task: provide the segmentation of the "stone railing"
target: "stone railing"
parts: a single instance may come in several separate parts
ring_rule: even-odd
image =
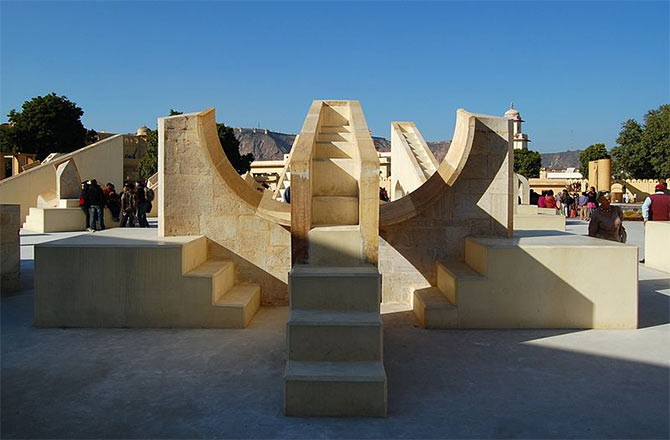
[[[362,242],[363,256],[366,262],[372,264],[377,264],[378,259],[379,225],[379,159],[359,101],[349,101],[350,125],[354,134],[353,138],[354,146],[354,158],[357,162],[358,169],[359,205],[359,220]]]

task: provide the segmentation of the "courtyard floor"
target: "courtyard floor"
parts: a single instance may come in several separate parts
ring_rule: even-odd
[[[23,291],[2,299],[1,354],[1,438],[469,438],[668,438],[670,434],[670,274],[640,266],[639,297],[639,330],[425,330],[419,327],[410,311],[392,309],[384,314],[384,359],[388,380],[388,419],[288,418],[282,413],[282,377],[285,360],[285,324],[289,309],[262,307],[247,330],[100,329],[33,329],[32,244],[76,235],[76,233],[21,235]],[[640,257],[644,256],[642,223],[627,223],[629,242],[640,246]],[[584,235],[587,224],[571,220],[568,231]],[[575,261],[575,270],[588,270],[588,261]],[[608,274],[593,274],[606,284]]]

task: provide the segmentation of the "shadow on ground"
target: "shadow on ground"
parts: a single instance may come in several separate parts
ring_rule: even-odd
[[[638,362],[582,352],[590,347],[613,347],[635,356],[635,351],[658,350],[668,338],[667,325],[633,331],[515,330],[444,331],[420,329],[410,311],[383,315],[385,326],[385,359],[389,388],[389,418],[381,419],[287,418],[282,413],[282,377],[285,361],[285,326],[288,308],[262,308],[248,330],[96,329],[32,329],[32,293],[2,299],[2,438],[189,438],[214,437],[263,438],[510,438],[668,438],[668,424],[670,377],[667,366],[641,357]],[[662,321],[656,311],[661,302],[654,295],[641,296],[640,318],[649,326]],[[572,337],[581,340],[574,350],[543,347],[544,341],[554,341]],[[651,331],[660,339],[649,339]]]

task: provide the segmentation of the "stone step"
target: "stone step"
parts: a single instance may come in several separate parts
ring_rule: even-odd
[[[381,297],[380,289],[381,276],[377,268],[371,265],[363,265],[351,267],[329,267],[305,265],[294,265],[289,276],[289,297],[291,308],[301,310],[319,310],[369,312],[379,312]]]
[[[319,128],[319,132],[322,133],[350,133],[351,131],[351,126],[347,125],[321,125]]]
[[[387,396],[386,375],[382,362],[304,362],[288,361],[284,375],[284,402],[285,414],[291,416],[348,416],[385,417],[387,413]]]
[[[290,313],[287,328],[288,359],[302,361],[377,361],[382,359],[382,345],[383,329],[381,320],[378,312],[345,312],[302,310],[293,309]]]
[[[350,196],[354,197],[358,196],[358,183],[354,175],[356,168],[356,164],[353,159],[347,158],[318,158],[312,161],[312,171],[313,175],[312,182],[312,192],[313,196]]]
[[[486,276],[488,272],[488,248],[477,240],[472,240],[466,237],[465,243],[464,258],[465,264],[477,273],[483,276]]]
[[[351,158],[354,156],[353,147],[353,143],[346,141],[331,141],[327,142],[316,142],[315,158]]]
[[[323,225],[357,225],[359,222],[359,201],[358,197],[333,196],[313,196],[312,201],[312,224],[316,226]]]
[[[246,328],[250,323],[253,317],[260,307],[261,301],[261,289],[259,284],[236,284],[221,296],[214,304],[214,306],[230,310],[230,321],[233,326],[237,328]]]
[[[309,263],[314,266],[358,266],[363,262],[362,247],[362,240],[360,232],[360,226],[356,225],[339,225],[337,226],[317,226],[312,228],[309,232],[308,240],[309,252]]]
[[[435,287],[430,287],[414,290],[413,301],[413,311],[418,321],[424,328],[435,329],[458,328],[458,310],[439,289]]]
[[[203,278],[211,282],[212,291],[211,303],[216,304],[218,300],[222,297],[233,287],[235,279],[235,268],[233,262],[229,260],[207,260],[186,273],[184,273],[184,277]]]
[[[352,141],[353,137],[352,133],[346,132],[332,133],[334,132],[319,132],[316,137],[316,142],[331,142],[335,141],[338,142],[342,142],[346,141],[348,142]]]
[[[458,305],[458,297],[461,293],[467,295],[468,288],[485,283],[488,279],[475,271],[464,262],[453,260],[445,260],[437,263],[437,287],[449,300],[453,305]]]

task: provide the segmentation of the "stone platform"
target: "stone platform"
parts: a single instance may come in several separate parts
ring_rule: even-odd
[[[437,286],[426,289],[416,289],[414,295],[414,310],[421,324],[429,328],[637,328],[638,311],[637,296],[638,270],[638,247],[589,237],[549,231],[521,231],[512,239],[467,237],[465,247],[465,261],[442,261],[437,263]],[[588,262],[586,269],[582,262]]]
[[[85,216],[78,204],[78,199],[64,199],[58,201],[59,206],[55,207],[33,207],[29,208],[29,213],[23,225],[23,229],[40,233],[85,231]],[[114,228],[119,226],[119,222],[114,221],[111,212],[106,207],[103,211],[104,219],[106,228]]]
[[[160,238],[156,234],[156,229],[132,228],[118,228],[68,238],[35,246],[35,325],[45,327],[166,327],[245,328],[260,306],[260,286],[252,283],[236,283],[235,265],[232,261],[208,258],[207,239],[201,236]]]
[[[517,205],[514,217],[514,229],[518,231],[533,230],[549,230],[566,231],[566,218],[558,213],[556,209],[552,208],[539,208],[535,205]]]

